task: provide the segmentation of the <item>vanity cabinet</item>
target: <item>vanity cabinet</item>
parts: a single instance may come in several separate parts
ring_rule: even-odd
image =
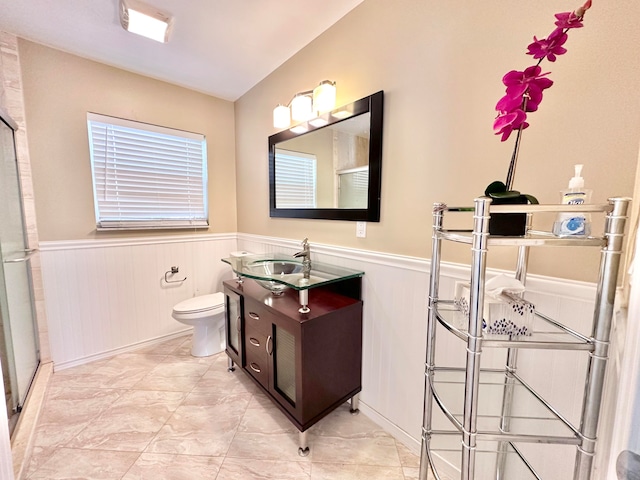
[[[298,292],[291,288],[277,297],[250,279],[225,281],[223,285],[228,305],[239,305],[239,309],[227,311],[227,332],[238,332],[239,345],[235,348],[228,342],[226,351],[230,359],[255,381],[302,433],[344,402],[356,396],[361,390],[362,339],[362,303],[360,299],[361,281],[360,277],[349,279],[341,290],[341,281],[309,290],[309,313],[301,313]],[[233,323],[235,312],[239,312],[237,325]]]
[[[433,214],[433,239],[429,294],[425,372],[424,420],[419,480],[426,480],[429,463],[438,479],[444,470],[462,480],[542,479],[538,471],[547,459],[540,453],[545,446],[575,453],[573,463],[573,480],[591,480],[608,353],[614,300],[629,199],[615,198],[602,205],[491,205],[491,200],[483,197],[475,200],[475,208],[450,208],[443,204],[435,204]],[[536,310],[531,335],[488,335],[483,329],[483,311],[487,257],[502,247],[518,247],[515,278],[525,285],[530,248],[556,247],[600,250],[601,259],[590,337],[564,325],[562,318],[554,319]],[[569,421],[567,416],[535,390],[527,380],[521,360],[533,358],[535,349],[542,355],[553,350],[572,351],[588,360],[579,423]],[[604,236],[596,237],[557,237],[548,232],[533,231],[528,227],[525,235],[512,237],[489,235],[489,224],[493,213],[526,214],[529,227],[534,214],[547,212],[553,215],[563,211],[590,212],[594,220],[597,215],[605,216]],[[469,308],[462,313],[459,302],[439,296],[441,249],[445,241],[470,245],[471,255]],[[435,350],[440,335],[455,336],[449,340],[461,340],[460,357],[456,363],[443,364]],[[473,212],[473,230],[445,229],[443,219],[452,212]],[[486,351],[498,348],[504,366],[488,368],[482,361]]]

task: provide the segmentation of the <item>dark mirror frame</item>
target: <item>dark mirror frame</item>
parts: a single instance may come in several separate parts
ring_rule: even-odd
[[[353,107],[353,115],[346,118],[334,121],[324,126],[315,128],[309,125],[309,131],[299,134],[286,130],[270,136],[268,140],[269,150],[269,177],[270,217],[319,219],[380,222],[381,190],[382,152],[383,112],[383,91],[378,92],[332,111],[336,112],[347,107]],[[353,118],[370,111],[369,169],[368,208],[364,209],[308,208],[293,209],[289,208],[276,208],[275,181],[275,151],[277,144],[290,139],[308,134],[318,130]]]

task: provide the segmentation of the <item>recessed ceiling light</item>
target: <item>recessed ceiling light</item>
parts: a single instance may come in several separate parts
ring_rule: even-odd
[[[165,12],[159,10],[152,6],[136,0],[120,0],[120,16],[121,24],[125,30],[164,43],[168,41],[170,32],[173,24],[173,17]]]

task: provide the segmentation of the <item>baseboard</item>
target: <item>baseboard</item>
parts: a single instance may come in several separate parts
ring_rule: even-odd
[[[192,332],[192,327],[187,328],[173,333],[147,340],[130,344],[126,346],[110,350],[65,362],[59,362],[54,365],[54,371],[59,371],[95,361],[112,357],[124,353],[129,353],[138,349],[151,346],[176,338],[187,335]]]

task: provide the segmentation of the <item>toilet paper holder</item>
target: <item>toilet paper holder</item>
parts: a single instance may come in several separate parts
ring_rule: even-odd
[[[183,282],[187,279],[186,275],[183,279],[173,280],[169,280],[168,275],[173,275],[179,272],[179,267],[177,266],[172,266],[171,269],[164,274],[164,279],[166,283],[179,283]]]

